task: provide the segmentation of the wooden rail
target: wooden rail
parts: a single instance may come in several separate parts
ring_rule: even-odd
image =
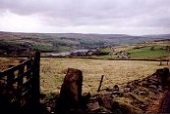
[[[11,66],[7,69],[3,71],[0,72],[0,114],[2,110],[3,111],[10,113],[12,112],[13,113],[15,112],[21,114],[19,113],[24,113],[39,112],[39,106],[40,84],[39,80],[40,74],[39,76],[40,60],[40,52],[36,52],[34,56],[24,61],[20,61],[22,62],[18,65],[16,66]]]

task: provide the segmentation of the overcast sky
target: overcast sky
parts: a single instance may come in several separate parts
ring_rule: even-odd
[[[68,32],[85,33],[97,33],[120,34],[140,35],[147,34],[157,34],[170,33],[170,0],[0,0],[0,31],[26,32],[49,32],[64,33]]]

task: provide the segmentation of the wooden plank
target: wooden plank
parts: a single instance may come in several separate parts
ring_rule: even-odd
[[[13,80],[15,77],[13,70],[12,72],[11,70],[7,76],[7,87],[13,89]],[[10,65],[8,66],[9,68],[14,67],[13,65]]]
[[[17,97],[18,101],[22,100],[21,99],[21,93],[22,92],[18,91],[19,86],[23,84],[23,78],[20,76],[23,75],[24,71],[24,67],[21,67],[19,70],[17,78],[18,78],[18,82],[17,93]],[[21,105],[20,102],[19,103],[19,105]],[[22,62],[21,60],[20,62]],[[19,77],[20,77],[20,78],[19,79]],[[16,79],[16,78],[15,77],[15,79]]]
[[[33,78],[30,79],[26,82],[21,85],[20,85],[18,89],[26,88],[27,87],[31,85],[33,80]]]
[[[33,61],[31,60],[33,59],[29,59],[20,64],[16,66],[11,67],[3,71],[2,72],[0,76],[2,77],[6,75],[10,74],[10,72],[13,72],[23,67]]]
[[[27,70],[30,69],[32,69],[33,65],[33,60],[32,62],[26,65],[27,66]],[[27,79],[29,79],[31,76],[31,72],[27,75]]]
[[[21,74],[17,77],[12,80],[15,82],[19,80],[26,76],[27,76],[31,77],[31,73],[33,70],[31,67],[30,69],[29,69],[25,72]],[[30,76],[29,76],[29,75],[30,75]]]
[[[21,95],[21,97],[23,97],[29,94],[31,95],[31,90],[30,89],[26,89],[28,90],[23,91]]]
[[[21,85],[22,85],[23,81],[24,68],[25,67],[23,67],[19,69],[19,72],[17,78],[14,78],[18,80],[18,86]]]

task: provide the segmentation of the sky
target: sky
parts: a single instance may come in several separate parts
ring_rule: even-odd
[[[23,32],[28,32],[51,33],[89,33],[112,34],[124,34],[135,35],[158,34],[166,34],[170,33],[170,0],[0,0],[0,31]]]

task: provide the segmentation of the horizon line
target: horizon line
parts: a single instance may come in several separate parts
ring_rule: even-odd
[[[138,35],[134,35],[123,33],[102,33],[90,32],[92,33],[88,32],[90,33],[83,32],[85,33],[81,32],[30,32],[16,31],[8,31],[0,30],[0,32],[13,33],[17,33],[32,34],[37,34],[35,33],[40,34],[87,34],[96,35],[94,34],[103,35],[121,35],[136,36],[140,36],[155,35],[169,35],[170,33],[165,33],[153,34],[155,33],[151,34],[153,33],[149,34]]]

